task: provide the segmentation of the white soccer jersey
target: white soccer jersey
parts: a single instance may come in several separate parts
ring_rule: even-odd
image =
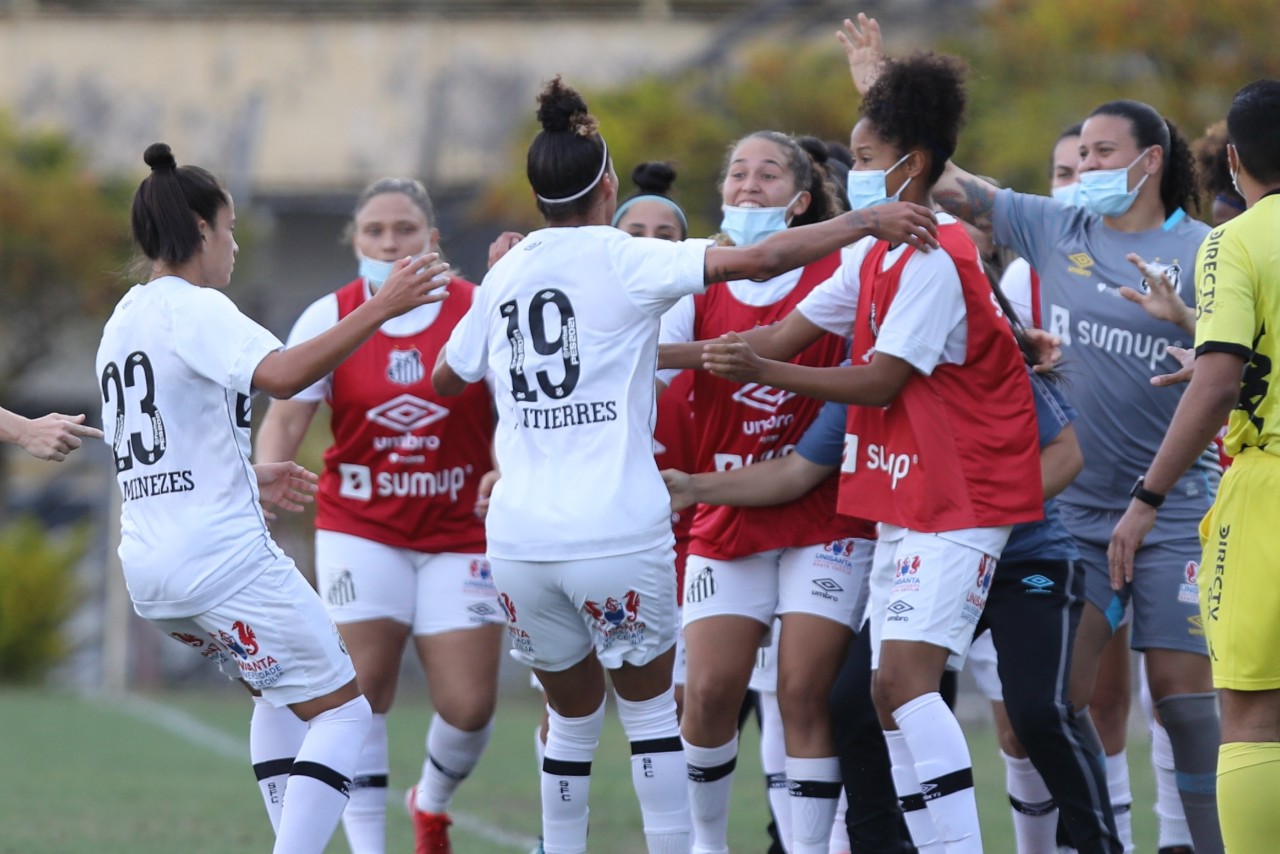
[[[486,523],[489,555],[510,560],[553,561],[623,554],[658,546],[671,536],[669,499],[651,453],[655,408],[654,379],[660,316],[681,297],[704,290],[704,258],[711,241],[674,242],[634,237],[608,226],[544,229],[531,233],[496,264],[476,292],[472,308],[455,329],[445,351],[449,366],[463,379],[473,383],[493,371],[499,419],[494,448],[502,475],[492,497]]]
[[[247,317],[219,290],[196,286],[178,277],[166,277],[132,288],[119,303],[105,327],[96,360],[105,436],[115,455],[117,479],[123,495],[120,557],[134,606],[141,616],[155,619],[194,616],[223,601],[284,555],[270,537],[260,505],[256,478],[250,463],[250,395],[252,374],[265,356],[283,346],[277,338]]]

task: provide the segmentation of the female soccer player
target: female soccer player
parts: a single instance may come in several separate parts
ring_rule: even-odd
[[[138,187],[132,207],[132,235],[150,265],[150,282],[133,287],[118,304],[103,332],[96,363],[103,399],[103,420],[123,497],[120,557],[136,611],[244,682],[255,696],[249,752],[277,838],[275,852],[321,852],[344,810],[357,758],[370,725],[370,706],[358,689],[348,653],[320,599],[270,536],[259,497],[293,508],[310,493],[313,479],[294,463],[250,466],[250,394],[256,389],[287,398],[331,372],[386,320],[443,298],[447,267],[432,256],[397,262],[380,292],[313,340],[285,350],[273,335],[241,314],[221,292],[228,285],[236,253],[234,200],[212,174],[196,166],[178,167],[169,146],[157,142],[143,156],[152,173]]]
[[[872,523],[840,518],[835,511],[836,478],[832,475],[822,487],[787,504],[766,509],[701,506],[695,512],[689,560],[685,571],[684,620],[688,670],[682,733],[688,759],[695,833],[694,852],[709,854],[726,850],[729,797],[737,755],[739,710],[760,648],[778,614],[782,625],[775,643],[778,704],[786,746],[784,768],[791,795],[781,802],[792,814],[779,820],[785,835],[789,823],[795,852],[826,851],[840,787],[827,699],[862,609],[874,533]],[[750,246],[777,232],[830,218],[841,210],[823,170],[791,136],[763,130],[737,141],[727,157],[722,185],[723,233],[737,246]],[[817,401],[756,383],[731,383],[700,370],[694,377],[693,403],[697,425],[697,471],[727,470],[789,452],[821,407]],[[677,304],[663,319],[662,342],[673,343],[715,337],[727,331],[768,325],[783,317],[839,266],[839,253],[833,253],[797,270],[763,281],[738,280]],[[824,335],[796,358],[806,365],[836,366],[845,355],[846,344],[839,335]]]
[[[871,231],[929,246],[932,217],[922,206],[900,205],[873,215],[847,214],[828,222],[790,230],[754,246],[731,248],[633,238],[609,225],[616,208],[616,179],[605,143],[579,95],[556,78],[541,92],[539,116],[543,129],[530,146],[526,171],[548,227],[531,233],[494,265],[440,359],[432,378],[441,393],[458,393],[493,370],[499,414],[495,451],[503,474],[492,495],[486,522],[488,550],[516,654],[533,666],[549,698],[550,726],[542,774],[544,847],[548,854],[586,851],[589,769],[601,728],[605,669],[610,672],[624,729],[633,746],[633,772],[651,853],[689,850],[689,806],[670,675],[676,621],[670,507],[652,455],[653,369],[656,360],[658,319],[679,297],[704,290],[708,283],[743,277],[767,278],[812,261]]]
[[[968,751],[959,725],[936,691],[944,669],[960,667],[985,604],[995,564],[1013,525],[1042,516],[1034,405],[1019,347],[963,226],[947,216],[938,226],[942,251],[926,253],[887,241],[864,241],[845,251],[840,271],[779,324],[706,344],[703,366],[736,381],[752,381],[810,396],[858,404],[850,407],[840,497],[842,513],[881,522],[871,578],[871,622],[875,702],[887,735],[895,782],[918,846],[942,843],[948,852],[982,850]],[[849,204],[857,211],[897,198],[929,204],[932,187],[956,144],[965,101],[961,66],[951,58],[928,54],[885,63],[880,79],[866,96],[850,141],[856,162],[849,179]],[[846,331],[853,326],[852,366],[823,368],[776,362],[825,331]],[[758,343],[767,359],[751,352]]]
[[[316,583],[350,651],[362,689],[373,710],[372,729],[361,754],[343,822],[353,854],[384,854],[389,762],[385,719],[395,694],[404,648],[411,636],[436,710],[426,736],[426,758],[409,802],[419,854],[449,850],[447,806],[460,783],[476,765],[489,737],[495,702],[502,632],[496,594],[484,553],[483,523],[474,512],[480,478],[491,468],[492,402],[482,383],[446,403],[431,386],[428,370],[472,299],[473,285],[454,277],[445,303],[425,305],[384,325],[337,369],[289,400],[273,401],[259,432],[256,456],[262,463],[293,459],[321,402],[329,403],[334,442],[326,452],[318,502],[316,542]],[[326,331],[378,292],[398,259],[438,251],[434,209],[425,188],[415,180],[385,177],[370,184],[358,198],[349,231],[359,266],[360,277],[312,304],[296,322],[288,343],[300,343]]]
[[[1063,370],[1068,398],[1080,416],[1077,428],[1086,468],[1061,497],[1062,518],[1080,548],[1085,569],[1087,601],[1073,657],[1071,700],[1083,710],[1092,692],[1099,654],[1131,601],[1133,606],[1132,647],[1145,652],[1148,680],[1159,717],[1170,735],[1182,799],[1197,854],[1222,851],[1212,784],[1218,717],[1194,585],[1201,551],[1195,527],[1208,508],[1216,458],[1210,449],[1167,496],[1153,494],[1138,481],[1144,460],[1152,458],[1184,389],[1152,385],[1151,375],[1173,364],[1167,348],[1184,344],[1193,325],[1186,309],[1193,283],[1182,275],[1209,229],[1186,215],[1195,202],[1196,189],[1188,146],[1175,127],[1148,104],[1121,99],[1098,106],[1081,126],[1079,175],[1081,207],[1068,206],[1052,199],[998,189],[949,163],[939,179],[934,198],[943,209],[994,235],[996,243],[1016,249],[1040,275],[1042,311],[1049,331],[1061,337],[1069,363]],[[1131,492],[1164,506],[1159,527],[1139,551],[1134,580],[1113,591],[1105,554],[1110,533]],[[856,51],[850,55],[855,83],[875,76],[881,41],[878,26],[862,15]],[[1154,292],[1168,286],[1180,297],[1165,320],[1120,295],[1123,286]]]

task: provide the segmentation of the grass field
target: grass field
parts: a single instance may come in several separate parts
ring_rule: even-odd
[[[0,687],[0,854],[217,854],[270,851],[271,833],[247,761],[247,724],[252,704],[239,689],[203,690],[114,699]],[[491,748],[455,800],[454,849],[461,854],[527,851],[536,839],[540,811],[532,740],[539,709],[531,691],[503,696]],[[592,778],[592,850],[637,854],[644,852],[639,814],[631,788],[628,751],[611,710]],[[989,726],[968,726],[987,850],[995,854],[1014,852],[1001,765]],[[745,733],[731,816],[731,850],[748,854],[765,851],[767,814],[755,732]],[[390,718],[393,798],[417,778],[430,707],[424,694],[404,693]],[[1138,852],[1155,851],[1152,784],[1145,737],[1137,736],[1130,752],[1135,802],[1133,817]],[[389,810],[388,852],[407,854],[413,849],[409,821],[397,802]],[[347,852],[340,830],[328,853]]]

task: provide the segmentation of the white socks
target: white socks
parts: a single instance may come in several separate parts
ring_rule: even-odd
[[[387,737],[386,714],[373,713],[368,735],[353,774],[349,803],[342,815],[342,823],[352,854],[385,854],[389,763]]]
[[[731,741],[717,747],[706,748],[693,745],[682,739],[687,763],[688,788],[694,834],[693,839],[692,854],[727,854],[728,811],[734,770],[738,751],[738,740],[736,734]]]
[[[765,774],[768,799],[778,836],[787,851],[791,851],[793,838],[792,809],[787,781],[786,756],[782,722],[776,692],[760,691],[758,695],[758,704],[761,725],[760,748],[762,770]]]
[[[687,782],[687,766],[679,733],[674,688],[668,688],[666,692],[648,700],[630,701],[615,695],[620,721],[630,743],[632,780],[641,808],[645,835],[649,854],[687,854],[690,848],[691,822]]]
[[[920,854],[941,854],[943,847],[938,831],[924,801],[911,752],[901,730],[884,731],[890,757],[893,782],[899,797],[899,802],[912,840]]]
[[[543,844],[545,854],[583,854],[587,851],[588,805],[591,765],[603,726],[605,706],[603,702],[593,715],[577,718],[564,718],[548,707],[550,724],[541,777]]]
[[[1001,755],[1006,767],[1006,783],[1010,801],[1013,827],[1018,851],[1024,854],[1055,851],[1058,811],[1050,793],[1041,776],[1029,758],[1015,758],[1001,751]]]
[[[1151,716],[1152,762],[1156,785],[1156,798],[1155,809],[1158,819],[1158,847],[1192,846],[1192,839],[1176,782],[1173,751],[1167,730]]]
[[[948,854],[982,854],[981,833],[973,785],[971,759],[963,733],[956,719],[937,691],[914,698],[891,713],[908,746],[926,805]]]
[[[1109,755],[1105,757],[1106,772],[1109,798],[1112,806],[1118,832],[1126,854],[1135,850],[1133,839],[1131,816],[1132,798],[1126,752],[1122,750],[1113,756]]]
[[[791,804],[793,843],[792,854],[828,854],[831,832],[841,789],[840,767],[837,757],[801,758],[787,756],[786,765]]]
[[[275,707],[263,698],[255,696],[249,736],[250,758],[273,830],[278,832],[286,785],[291,768],[308,730],[307,723],[299,718],[287,707]]]
[[[371,724],[372,712],[364,696],[359,696],[345,704],[315,716],[308,724],[308,730],[291,770],[274,848],[275,854],[320,854],[326,847],[346,806],[351,778]]]
[[[493,724],[492,719],[481,729],[469,732],[458,729],[436,714],[429,727],[426,739],[426,756],[417,790],[416,806],[420,811],[438,814],[446,813],[453,795],[460,784],[476,766],[490,738]]]

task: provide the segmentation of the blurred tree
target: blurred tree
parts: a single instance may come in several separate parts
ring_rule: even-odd
[[[879,10],[890,53],[905,53],[922,39],[935,49],[962,56],[971,65],[969,122],[956,158],[968,168],[1025,191],[1047,192],[1048,150],[1062,128],[1082,119],[1095,105],[1123,96],[1149,102],[1178,125],[1190,141],[1224,115],[1235,89],[1260,76],[1280,77],[1280,53],[1274,50],[1274,36],[1280,29],[1280,4],[1272,0],[1237,0],[1209,5],[1200,0],[1167,0],[1155,6],[1146,0],[995,0],[963,22],[940,11],[935,21],[911,19],[883,4]],[[680,172],[674,190],[689,215],[692,235],[705,235],[717,229],[719,202],[715,188],[726,146],[748,131],[768,128],[846,141],[859,107],[843,58],[831,34],[840,22],[835,20],[815,38],[778,38],[746,46],[725,66],[641,79],[619,89],[582,93],[600,121],[621,178],[620,194],[630,193],[629,171],[640,160],[673,160]],[[510,169],[487,188],[477,218],[540,224],[523,171],[526,147],[537,130],[531,96],[528,121],[511,142]]]
[[[0,400],[16,378],[49,354],[58,332],[69,323],[105,313],[116,299],[128,251],[128,188],[114,183],[104,183],[89,173],[77,151],[60,134],[20,132],[8,118],[0,114]]]

